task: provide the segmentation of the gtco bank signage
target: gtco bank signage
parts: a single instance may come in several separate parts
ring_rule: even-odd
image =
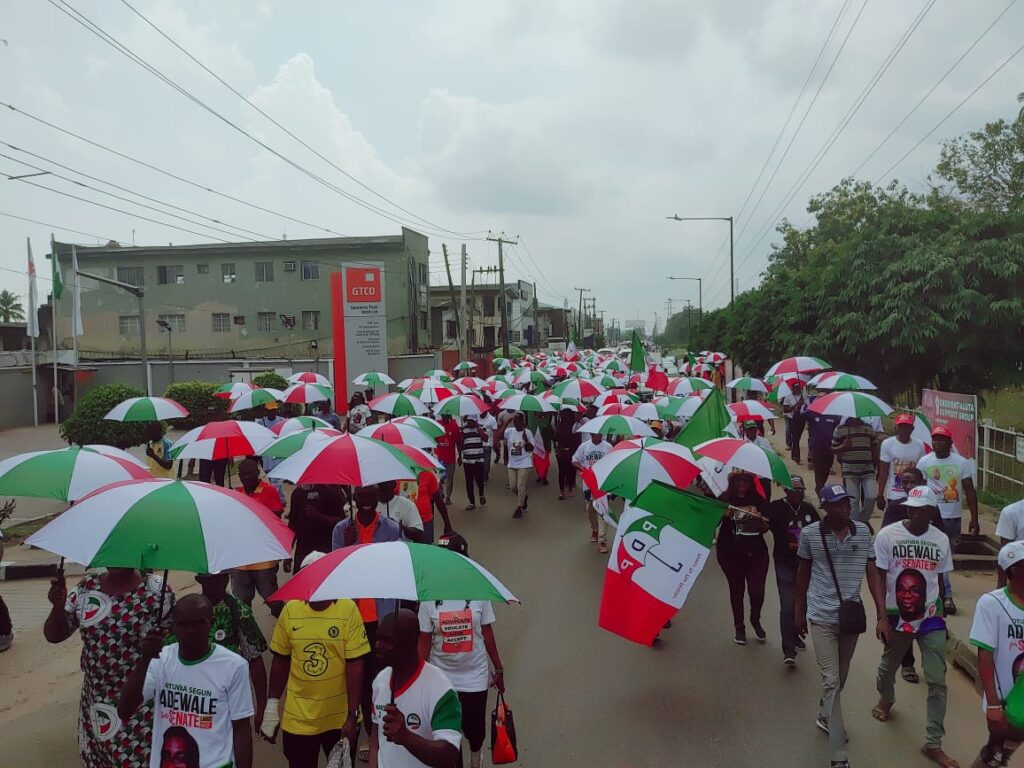
[[[385,300],[385,271],[383,263],[365,263],[342,267],[342,293],[343,299],[345,359],[348,381],[360,374],[372,371],[387,372],[387,318]]]
[[[383,312],[383,298],[382,271],[381,267],[345,267],[344,272],[344,278],[346,297],[347,302],[353,304],[378,304],[381,312]]]

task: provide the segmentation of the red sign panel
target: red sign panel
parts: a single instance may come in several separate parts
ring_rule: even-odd
[[[350,303],[378,303],[382,301],[381,270],[376,267],[347,267],[345,271],[345,278],[346,301]]]
[[[922,393],[922,410],[933,428],[940,425],[948,427],[952,434],[954,446],[959,453],[966,458],[975,459],[977,455],[977,396],[924,389]]]

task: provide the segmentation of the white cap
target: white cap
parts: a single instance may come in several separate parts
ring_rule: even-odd
[[[1003,546],[1000,550],[998,556],[998,564],[1001,569],[1005,571],[1011,567],[1020,563],[1024,563],[1024,541],[1013,541]]]
[[[907,498],[903,503],[908,507],[938,507],[938,502],[934,493],[927,485],[921,485],[910,489],[908,493]]]
[[[324,557],[325,557],[325,553],[317,551],[313,551],[306,555],[302,562],[300,567],[303,568],[315,562]]]

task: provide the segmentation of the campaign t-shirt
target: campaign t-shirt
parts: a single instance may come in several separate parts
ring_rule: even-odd
[[[482,627],[495,623],[495,618],[490,601],[445,600],[447,601],[421,601],[419,609],[420,631],[431,635],[432,644],[429,661],[446,675],[458,692],[475,692],[486,691],[489,686],[489,669],[488,656],[483,642]]]
[[[1003,508],[1000,513],[995,534],[1001,538],[1013,541],[1024,539],[1024,499]]]
[[[442,671],[430,663],[420,662],[420,666],[409,681],[394,693],[394,704],[405,717],[406,726],[412,733],[432,741],[444,740],[457,749],[461,747],[462,713],[458,696],[452,684]],[[378,730],[378,768],[424,768],[424,764],[405,748],[387,740],[383,735],[384,708],[392,702],[391,684],[392,668],[387,666],[377,676],[372,685],[373,720]]]
[[[450,418],[441,422],[445,431],[444,434],[436,438],[435,454],[438,460],[445,464],[455,464],[457,456],[456,446],[461,434],[461,428],[454,420]]]
[[[245,491],[244,487],[239,487],[240,491],[256,501],[260,502],[279,517],[282,515],[284,508],[279,493],[271,484],[264,480],[260,480],[255,490],[250,494]],[[248,571],[269,569],[276,566],[278,561],[265,561],[238,567],[236,570],[243,570]]]
[[[919,536],[908,531],[903,520],[883,527],[875,537],[876,566],[886,572],[886,609],[891,623],[897,632],[922,634],[946,628],[941,609],[939,594],[939,575],[954,570],[949,539],[944,532],[931,525]]]
[[[164,647],[159,657],[149,664],[143,690],[143,698],[154,702],[153,735],[150,768],[160,768],[190,755],[198,754],[198,763],[185,763],[200,768],[221,768],[234,764],[233,735],[232,721],[253,717],[254,710],[249,678],[248,663],[240,656],[218,645],[211,646],[209,654],[197,661],[180,660],[178,643]]]
[[[970,644],[991,652],[994,658],[996,687],[1000,701],[994,703],[1002,703],[1013,687],[1015,681],[1024,667],[1024,606],[1018,604],[1007,588],[1001,588],[982,595],[976,604],[970,635]],[[983,693],[982,702],[983,709],[988,703]]]
[[[382,516],[393,520],[405,527],[422,530],[424,521],[416,504],[405,496],[397,495],[388,502],[378,502],[377,511]]]
[[[963,499],[963,479],[974,480],[975,470],[973,461],[953,452],[944,458],[938,458],[934,452],[925,455],[918,462],[917,466],[922,472],[927,485],[936,495],[941,516],[945,519],[953,519],[962,517]]]
[[[489,413],[485,413],[479,418],[478,423],[480,427],[484,429],[485,433],[485,449],[489,451],[493,449],[493,437],[498,428],[498,423],[494,416]]]
[[[276,623],[270,646],[273,653],[290,657],[289,674],[281,726],[285,732],[302,735],[314,735],[342,727],[348,715],[348,707],[345,662],[371,653],[360,612],[352,600],[339,598],[321,612],[302,601],[290,601],[286,603]]]
[[[571,459],[573,464],[578,464],[586,469],[590,468],[598,461],[610,452],[613,448],[611,444],[604,440],[596,444],[590,439],[585,439],[575,451]]]
[[[367,425],[371,419],[372,413],[369,407],[364,404],[359,404],[348,410],[347,415],[348,431],[351,433],[356,433]]]
[[[901,443],[897,437],[893,436],[885,439],[881,444],[879,457],[880,461],[889,465],[889,473],[884,497],[889,500],[901,500],[907,498],[907,493],[902,484],[902,474],[905,470],[916,466],[925,453],[925,448],[923,442],[914,438],[910,439],[908,443]]]
[[[504,434],[508,452],[508,459],[507,468],[512,469],[526,469],[532,467],[532,452],[526,445],[527,439],[532,444],[533,440],[529,440],[529,434],[524,430],[520,430],[513,427],[508,427]]]
[[[440,483],[436,473],[431,470],[422,470],[415,481],[398,481],[398,494],[414,503],[422,522],[426,523],[433,519],[433,512],[432,497],[440,488]]]

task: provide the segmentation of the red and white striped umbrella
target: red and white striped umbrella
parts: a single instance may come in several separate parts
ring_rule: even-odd
[[[328,422],[318,417],[304,415],[287,419],[276,424],[270,427],[270,430],[280,437],[286,436],[303,430],[310,429],[324,430],[333,429],[332,425]]]
[[[333,396],[333,391],[329,388],[314,384],[298,383],[300,384],[293,384],[283,391],[281,401],[290,404],[305,404],[322,401],[330,400]]]
[[[795,356],[781,360],[776,363],[767,371],[766,376],[770,376],[784,374],[792,374],[813,373],[828,369],[832,367],[829,363],[820,358],[808,356]]]
[[[416,397],[424,403],[429,404],[436,404],[450,397],[461,394],[449,385],[435,379],[428,379],[416,383],[407,390],[406,394]]]
[[[729,403],[726,407],[730,410],[733,422],[742,422],[748,420],[760,421],[774,419],[778,416],[769,408],[759,401],[748,400],[735,403]]]
[[[472,392],[481,390],[487,383],[485,380],[474,376],[466,376],[456,380],[454,383],[461,388]]]
[[[473,395],[459,395],[445,400],[434,410],[438,416],[448,415],[458,419],[468,416],[478,417],[489,410],[489,406],[481,399]]]
[[[258,388],[247,391],[243,393],[232,401],[228,409],[228,413],[235,413],[241,411],[260,407],[268,403],[280,401],[283,397],[283,391],[271,388]]]
[[[359,437],[373,438],[394,445],[410,445],[421,448],[435,448],[436,440],[432,438],[422,430],[410,424],[396,424],[392,422],[366,426],[357,433]]]
[[[397,416],[422,416],[428,413],[428,407],[418,398],[408,394],[396,392],[387,394],[373,399],[367,404],[372,410]]]
[[[291,375],[286,380],[291,384],[313,384],[329,388],[333,388],[332,384],[328,378],[318,373],[312,372],[299,372]]]
[[[670,381],[666,394],[679,396],[688,395],[701,390],[710,390],[714,385],[709,381],[692,376],[677,378]]]
[[[365,486],[393,480],[410,480],[418,478],[419,466],[395,446],[368,437],[346,434],[312,446],[305,447],[282,462],[269,473],[270,477],[289,481],[298,484],[324,484]]]
[[[593,382],[578,378],[568,380],[555,385],[553,388],[554,393],[560,397],[568,397],[578,400],[582,400],[586,398],[595,398],[605,392],[605,388]]]
[[[171,447],[172,458],[221,459],[242,456],[259,455],[275,441],[276,435],[267,428],[253,422],[237,421],[228,420],[209,423],[191,430],[177,440]]]
[[[657,481],[679,488],[686,488],[702,471],[690,450],[684,446],[652,438],[623,440],[615,448],[589,468],[583,471],[582,477],[592,491],[600,491],[634,499],[652,482]]]

